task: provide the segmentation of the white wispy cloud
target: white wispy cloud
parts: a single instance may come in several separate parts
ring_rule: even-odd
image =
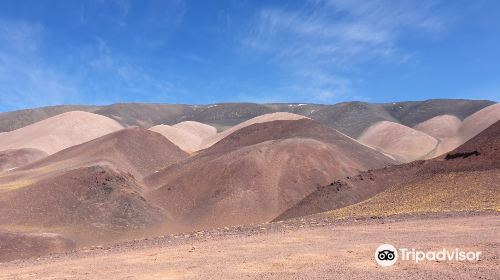
[[[60,104],[70,100],[75,100],[78,95],[78,90],[73,83],[71,78],[51,66],[41,57],[39,49],[44,36],[44,28],[39,24],[33,24],[21,21],[8,21],[2,20],[0,23],[0,104],[4,107],[10,108],[29,107],[47,105]]]
[[[58,35],[57,26],[38,23],[34,18],[11,20],[0,18],[0,109],[5,110],[69,103],[106,103],[123,101],[125,97],[148,101],[157,98],[167,99],[170,94],[183,92],[179,86],[169,81],[168,73],[163,73],[161,67],[152,66],[151,58],[142,54],[162,47],[168,42],[170,34],[182,24],[187,5],[184,0],[163,1],[159,0],[132,1],[126,0],[112,0],[110,1],[82,2],[67,12],[74,15],[75,22],[69,22],[70,29],[82,31],[89,30],[93,34],[84,34],[77,40],[64,40],[63,44],[55,39]],[[126,46],[109,44],[116,36],[128,39]],[[61,9],[74,7],[60,3]],[[89,35],[98,36],[93,40]]]
[[[169,80],[168,74],[151,66],[148,56],[126,54],[127,50],[140,47],[145,52],[159,47],[168,41],[170,33],[181,24],[186,8],[183,0],[166,1],[148,1],[140,11],[135,10],[131,1],[120,0],[121,1],[99,2],[93,6],[82,3],[80,11],[75,11],[77,22],[84,29],[94,25],[110,28],[115,32],[120,32],[130,40],[125,48],[110,44],[109,38],[98,37],[77,43],[67,42],[67,46],[62,47],[54,45],[51,27],[32,21],[0,19],[0,110],[6,110],[72,103],[102,103],[123,102],[125,97],[135,100],[151,101],[161,99],[167,100],[174,94],[182,94],[183,89]]]
[[[296,88],[307,91],[311,95],[321,101],[347,95],[355,79],[347,76],[346,72],[358,71],[364,62],[376,60],[386,60],[404,64],[413,54],[398,47],[398,39],[403,32],[423,32],[427,34],[437,34],[446,29],[443,21],[432,13],[436,1],[396,1],[376,0],[372,1],[354,0],[317,0],[307,2],[299,7],[279,7],[269,6],[262,9],[256,14],[250,25],[249,31],[241,40],[244,50],[257,52],[269,58],[271,62],[281,65],[294,76],[300,78],[295,80]]]
[[[106,78],[102,84],[95,86],[95,90],[100,90],[107,89],[108,102],[123,102],[122,97],[124,93],[133,93],[137,100],[152,101],[159,97],[164,96],[172,95],[173,93],[180,94],[185,91],[182,87],[169,81],[169,77],[164,73],[158,73],[152,69],[146,67],[132,57],[122,55],[114,50],[104,38],[96,38],[96,42],[91,48],[85,48],[81,55],[81,60],[87,62],[81,65],[82,68],[87,68],[89,72]],[[91,75],[89,82],[96,79]]]

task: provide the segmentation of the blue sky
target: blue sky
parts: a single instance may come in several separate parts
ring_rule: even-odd
[[[331,103],[354,100],[382,102],[436,98],[462,98],[500,100],[500,1],[489,0],[465,1],[312,0],[308,1],[196,1],[179,0],[149,1],[116,0],[74,1],[19,1],[1,0],[0,5],[0,111],[59,104],[106,104],[118,102],[148,102],[201,104],[221,102],[300,102]]]

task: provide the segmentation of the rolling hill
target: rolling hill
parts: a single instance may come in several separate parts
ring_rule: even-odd
[[[62,113],[75,110],[91,112],[112,118],[124,126],[139,126],[145,128],[163,124],[172,125],[184,121],[195,121],[211,125],[221,131],[247,120],[265,114],[279,112],[287,112],[302,115],[316,120],[354,138],[359,137],[364,130],[374,123],[381,121],[391,121],[412,127],[424,121],[440,115],[452,115],[462,120],[475,112],[495,103],[491,101],[475,100],[434,99],[424,101],[402,102],[375,104],[364,102],[345,102],[331,105],[315,104],[283,103],[258,104],[250,103],[226,103],[206,105],[147,104],[143,103],[123,103],[104,106],[55,106],[0,113],[0,132],[11,131]]]
[[[292,120],[303,119],[303,116],[291,113],[281,112],[276,112],[278,113],[263,114],[248,120],[240,123],[214,135],[204,138],[201,144],[200,148],[203,149],[207,148],[218,142],[229,135],[241,129],[254,124],[269,122],[279,120]]]
[[[22,149],[13,149],[2,151],[0,151],[0,172],[12,170],[16,168],[21,167],[41,159],[49,155],[42,151],[36,149],[28,148]]]
[[[57,233],[76,241],[79,245],[129,237],[132,233],[148,231],[169,221],[163,210],[145,200],[144,194],[148,190],[140,183],[143,177],[189,156],[160,134],[140,128],[128,128],[112,133],[82,144],[68,148],[21,168],[9,172],[0,177],[0,228],[10,231],[29,233],[33,232]]]
[[[181,150],[176,146],[160,134],[140,128],[129,128],[114,132],[85,143],[68,148],[31,164],[23,167],[18,170],[24,178],[34,177],[34,174],[42,176],[46,176],[53,172],[58,173],[77,168],[97,165],[108,166],[112,168],[132,175],[138,180],[158,170],[166,167],[176,162],[188,157],[188,154]],[[12,177],[17,176],[15,171],[8,175]]]
[[[266,104],[236,103],[205,105],[133,104],[115,104],[108,106],[57,106],[0,114],[0,187],[0,242],[23,242],[18,255],[22,257],[66,250],[76,247],[162,234],[268,222],[321,213],[334,217],[366,217],[446,211],[482,211],[500,208],[498,195],[500,162],[498,157],[500,106],[494,102],[462,100],[429,100],[425,101],[376,104],[364,102],[346,102],[332,105],[310,104]],[[12,247],[4,247],[0,257],[15,258]]]
[[[471,211],[499,209],[500,165],[500,120],[462,145],[447,154],[431,160],[420,161],[363,172],[355,176],[350,176],[321,187],[316,191],[280,215],[279,219],[284,219],[323,212],[327,215],[338,217],[360,217],[383,216],[407,213],[417,213],[441,211]]]
[[[310,193],[317,187],[338,176],[343,176],[367,169],[384,166],[395,162],[387,157],[326,126],[309,119],[298,119],[267,122],[250,125],[238,130],[227,136],[211,147],[186,160],[151,175],[146,181],[153,191],[146,197],[163,208],[174,218],[174,224],[178,227],[189,229],[269,221]]]
[[[102,166],[92,166],[73,169],[69,171],[55,174],[27,185],[12,189],[0,191],[0,228],[28,232],[37,232],[58,233],[76,242],[80,245],[90,243],[110,241],[137,231],[149,229],[164,222],[165,218],[160,210],[146,201],[141,194],[142,188],[131,175]]]
[[[13,131],[0,134],[0,150],[30,148],[37,149],[49,154],[52,154],[64,149],[99,137],[124,128],[121,125],[112,119],[99,115],[91,113],[79,111],[72,111],[57,115]]]
[[[376,123],[363,132],[363,133],[358,139],[361,143],[375,148],[394,157],[397,160],[401,162],[408,162],[425,158],[429,153],[433,151],[438,144],[438,140],[424,133],[397,123],[385,121],[381,121]]]
[[[191,121],[185,121],[171,126],[169,125],[157,125],[149,128],[149,130],[160,133],[170,141],[175,144],[183,150],[189,153],[196,152],[202,148],[202,142],[209,137],[211,137],[217,134],[217,130],[213,127],[202,123]]]

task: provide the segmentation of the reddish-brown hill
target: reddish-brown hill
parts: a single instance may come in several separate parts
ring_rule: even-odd
[[[140,128],[128,128],[101,137],[85,143],[66,149],[28,166],[21,169],[26,170],[32,169],[35,170],[42,169],[45,174],[49,170],[66,170],[84,166],[99,165],[108,165],[118,170],[131,173],[138,179],[143,177],[189,156],[183,151],[167,139],[158,133]]]
[[[160,134],[139,128],[131,128],[118,131],[79,145],[71,147],[24,167],[11,171],[0,178],[0,228],[8,230],[38,231],[58,233],[77,241],[79,245],[114,240],[137,233],[151,230],[170,221],[163,210],[149,203],[142,194],[146,191],[140,181],[145,176],[189,156]]]
[[[412,204],[411,199],[420,197],[418,201],[414,201],[415,207],[418,211],[442,209],[436,204],[440,201],[447,210],[455,209],[460,201],[464,202],[464,209],[475,209],[492,207],[492,203],[483,205],[477,201],[489,202],[499,196],[498,185],[496,177],[500,176],[500,120],[461,146],[447,154],[431,160],[414,162],[361,173],[356,176],[347,177],[320,188],[280,215],[277,220],[313,214],[336,209],[339,215],[378,215],[382,213],[393,213],[389,208],[393,206],[409,212]],[[387,206],[377,205],[385,199],[394,203]],[[473,195],[468,188],[477,188]],[[447,204],[451,199],[457,203],[452,204]],[[338,209],[348,205],[348,210]],[[362,201],[374,196],[373,200]],[[360,207],[352,205],[359,202]]]
[[[178,164],[173,165],[151,176],[147,181],[154,190],[148,197],[168,211],[179,225],[189,229],[269,221],[316,189],[334,178],[357,173],[358,171],[384,166],[395,162],[381,154],[330,128],[308,119],[269,122],[251,125],[235,132],[208,149],[193,157]]]
[[[166,220],[160,209],[148,204],[141,194],[141,188],[132,176],[100,166],[90,166],[76,169],[15,189],[0,193],[0,227],[7,229],[14,228],[35,229],[47,232],[58,232],[75,240],[85,242],[105,241],[107,237],[115,238],[133,232],[151,228]]]
[[[397,165],[386,167],[381,169],[365,171],[353,176],[348,176],[334,181],[327,185],[320,186],[313,192],[299,202],[280,214],[275,220],[276,221],[318,213],[340,208],[357,203],[373,196],[381,192],[394,185],[398,185],[411,180],[415,174],[423,164],[423,161],[417,161],[406,164]]]
[[[219,133],[210,136],[204,139],[203,140],[200,146],[201,150],[207,148],[213,145],[229,135],[244,128],[254,124],[261,123],[270,122],[280,120],[296,120],[306,118],[303,116],[291,113],[283,112],[277,112],[275,113],[271,113],[258,116],[240,123],[229,128]]]

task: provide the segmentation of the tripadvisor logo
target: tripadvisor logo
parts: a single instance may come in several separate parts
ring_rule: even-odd
[[[391,266],[395,264],[397,260],[397,252],[396,248],[392,245],[388,244],[382,244],[376,249],[375,254],[375,259],[378,264],[385,267]]]
[[[478,261],[482,252],[478,251],[464,251],[457,248],[453,250],[447,250],[446,248],[436,251],[423,251],[414,249],[402,248],[396,249],[392,244],[381,244],[375,251],[375,260],[380,266],[387,267],[394,265],[399,258],[402,261],[411,261],[417,263],[427,260],[428,261]]]

